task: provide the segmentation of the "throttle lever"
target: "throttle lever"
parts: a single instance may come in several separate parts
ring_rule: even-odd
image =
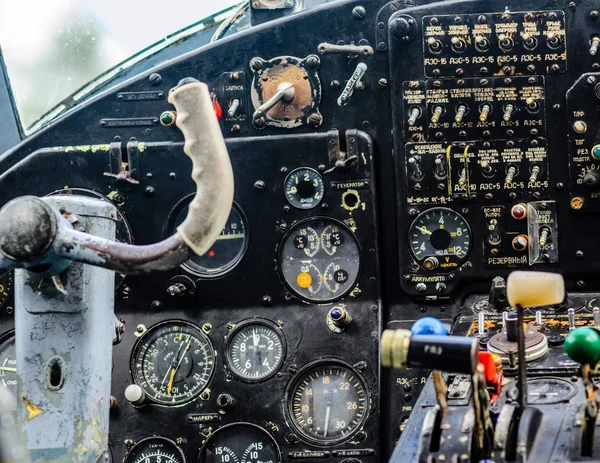
[[[175,106],[178,115],[176,123],[184,136],[184,152],[193,161],[192,177],[196,185],[196,193],[188,208],[188,214],[173,236],[152,245],[137,246],[120,243],[77,231],[46,200],[32,196],[19,197],[5,204],[0,211],[0,275],[14,268],[28,268],[32,271],[39,271],[43,268],[47,273],[56,274],[65,269],[69,261],[76,261],[128,274],[171,269],[188,260],[193,254],[202,255],[213,245],[226,223],[232,206],[234,186],[232,167],[220,127],[215,115],[207,85],[191,78],[185,78],[169,94],[168,101]]]

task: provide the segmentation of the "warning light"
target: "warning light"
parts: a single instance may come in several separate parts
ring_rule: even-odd
[[[305,289],[311,286],[312,282],[312,278],[310,274],[305,272],[301,273],[297,276],[297,282],[298,286],[304,289]]]
[[[212,257],[215,255],[215,251],[211,249],[212,250],[209,250],[208,254],[211,258]]]

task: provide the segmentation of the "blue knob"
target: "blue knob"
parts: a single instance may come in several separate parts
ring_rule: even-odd
[[[423,317],[415,322],[412,326],[410,331],[414,335],[449,335],[443,323],[437,319],[432,317]]]

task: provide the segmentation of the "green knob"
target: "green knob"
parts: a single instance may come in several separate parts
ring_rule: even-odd
[[[594,329],[589,327],[580,327],[569,332],[564,342],[564,349],[569,358],[581,364],[585,364],[596,365],[600,360],[600,333]]]

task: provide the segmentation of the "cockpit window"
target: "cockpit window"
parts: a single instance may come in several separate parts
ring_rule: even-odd
[[[240,2],[240,0],[186,0],[171,4],[158,0],[54,0],[50,1],[0,1],[0,42],[22,125],[27,133],[34,132],[41,124],[37,122],[43,117],[50,119],[53,113],[58,114],[69,106],[69,96],[73,100],[89,91],[87,83],[104,74],[108,78],[137,61],[133,58],[146,56],[152,51],[150,45],[159,46],[173,37],[173,33],[187,28]],[[229,12],[223,12],[223,18],[211,18],[213,23],[226,18]]]

